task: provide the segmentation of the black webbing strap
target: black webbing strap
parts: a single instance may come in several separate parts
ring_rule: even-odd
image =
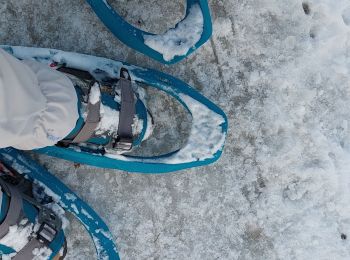
[[[0,238],[3,238],[7,233],[8,235],[9,229],[10,227],[18,224],[19,219],[21,216],[23,205],[21,194],[19,190],[15,187],[5,182],[0,178],[0,184],[2,188],[8,195],[10,200],[8,209],[7,214],[4,220],[0,225]]]
[[[129,72],[123,68],[121,70],[121,74],[119,82],[121,89],[121,106],[119,118],[119,122],[117,135],[118,135],[114,148],[121,150],[131,150],[133,141],[133,134],[132,127],[134,122],[135,110],[135,99],[130,76]]]
[[[87,80],[91,81],[95,79],[93,77],[89,72],[77,69],[65,67],[64,65],[58,68],[57,69],[57,70],[63,73],[70,74],[80,79]]]
[[[100,112],[101,103],[100,99],[97,103],[93,104],[89,100],[87,108],[87,116],[83,127],[71,142],[72,143],[80,143],[88,141],[91,137],[93,137],[98,126],[100,122],[101,117]]]

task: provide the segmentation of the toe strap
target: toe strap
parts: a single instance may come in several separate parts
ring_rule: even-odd
[[[122,68],[121,71],[121,76],[119,81],[121,89],[121,105],[118,128],[117,137],[115,144],[113,144],[113,148],[120,150],[127,150],[125,151],[131,150],[133,142],[133,134],[132,127],[134,123],[135,109],[135,98],[129,73],[126,69]]]

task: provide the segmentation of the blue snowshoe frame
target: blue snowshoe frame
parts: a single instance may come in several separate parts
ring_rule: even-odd
[[[212,36],[212,24],[209,6],[207,0],[187,0],[185,20],[188,15],[192,6],[196,4],[200,5],[204,20],[204,26],[202,35],[198,42],[191,48],[189,50],[186,55],[179,56],[175,56],[172,60],[168,61],[164,59],[162,54],[146,45],[144,42],[144,35],[156,35],[139,29],[126,22],[105,0],[86,0],[90,5],[99,18],[112,33],[121,41],[125,44],[134,49],[164,64],[173,64],[178,62],[187,57],[207,41]],[[179,22],[175,27],[176,29]]]
[[[96,249],[97,256],[99,260],[109,259],[118,260],[120,259],[118,253],[117,248],[113,240],[113,236],[104,222],[92,208],[82,200],[72,191],[54,176],[50,174],[47,170],[35,162],[22,152],[12,148],[6,148],[4,149],[0,149],[0,160],[5,164],[10,166],[21,174],[26,178],[32,181],[34,181],[45,189],[49,189],[51,193],[55,195],[53,199],[66,211],[74,215],[81,223],[85,228],[91,237]]]
[[[185,97],[201,105],[203,110],[220,119],[220,124],[211,123],[214,119],[208,116],[206,124],[214,130],[220,133],[220,144],[212,143],[208,140],[208,146],[215,146],[215,150],[208,156],[201,158],[200,155],[203,151],[194,146],[190,153],[195,155],[193,159],[183,162],[168,162],[173,158],[182,156],[183,148],[160,156],[148,157],[140,157],[130,156],[126,154],[108,157],[101,154],[88,152],[82,149],[79,151],[73,148],[65,148],[57,146],[52,146],[37,150],[37,152],[79,163],[104,168],[117,169],[132,172],[150,174],[166,173],[207,165],[213,163],[219,159],[223,151],[228,125],[227,117],[223,111],[217,106],[198,92],[182,81],[171,76],[155,70],[142,68],[115,61],[109,59],[51,49],[23,47],[0,46],[9,53],[20,59],[32,59],[49,64],[52,62],[67,64],[67,67],[89,71],[96,79],[107,74],[111,78],[119,78],[121,68],[126,68],[135,82],[148,85],[162,91],[178,100],[183,106],[192,116],[194,121],[197,115],[191,113],[189,106],[184,99]],[[205,140],[207,136],[202,136]]]

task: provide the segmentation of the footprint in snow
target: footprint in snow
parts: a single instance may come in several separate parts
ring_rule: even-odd
[[[336,5],[334,2],[320,0],[311,0],[302,2],[301,6],[303,11],[305,15],[311,18],[310,23],[310,30],[309,34],[311,38],[320,41],[327,41],[340,35],[348,32],[348,26],[350,26],[350,9],[349,2],[344,0],[339,0]]]
[[[350,26],[350,6],[346,8],[345,8],[342,13],[342,18],[344,22],[347,26]]]

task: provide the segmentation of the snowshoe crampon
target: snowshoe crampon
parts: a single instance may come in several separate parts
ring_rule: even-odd
[[[50,49],[2,46],[9,53],[20,59],[32,59],[53,66],[57,66],[61,72],[75,76],[81,80],[87,79],[89,87],[79,87],[77,91],[83,94],[77,94],[83,98],[80,105],[86,108],[77,125],[69,137],[58,145],[37,150],[41,153],[84,164],[105,168],[119,169],[131,172],[150,173],[165,173],[209,164],[215,162],[221,156],[225,141],[227,129],[227,118],[224,112],[214,104],[185,83],[171,76],[154,70],[141,68],[108,59]],[[143,93],[144,86],[149,86],[174,98],[192,117],[191,126],[187,140],[183,146],[179,149],[150,157],[127,154],[132,148],[140,145],[142,141],[148,138],[153,127],[153,119],[145,104]],[[102,105],[106,111],[113,109],[119,112],[119,128],[114,131],[118,134],[109,134],[107,129],[101,129],[98,138],[91,137],[91,129],[95,129],[98,123],[96,119],[102,116],[97,112]],[[102,126],[110,123],[108,119]],[[134,119],[129,115],[135,115]],[[139,126],[135,131],[135,125]],[[136,104],[131,107],[130,103]]]
[[[12,148],[0,149],[0,185],[3,192],[0,201],[1,206],[0,211],[0,259],[7,259],[23,260],[36,259],[51,259],[56,260],[64,258],[67,249],[63,230],[67,224],[64,213],[68,212],[75,216],[83,225],[86,229],[91,237],[97,253],[97,259],[112,259],[119,260],[119,256],[115,245],[113,241],[113,237],[105,223],[102,220],[90,207],[60,181],[46,170],[35,162],[19,151]]]
[[[208,4],[207,0],[187,0],[186,17],[172,29],[161,35],[156,35],[139,29],[126,22],[112,7],[106,0],[86,0],[90,5],[100,19],[105,25],[117,38],[130,47],[160,62],[167,64],[173,64],[185,58],[206,42],[212,36],[212,23]]]

